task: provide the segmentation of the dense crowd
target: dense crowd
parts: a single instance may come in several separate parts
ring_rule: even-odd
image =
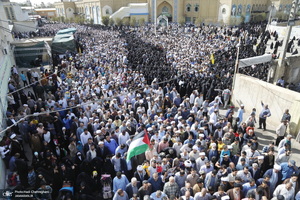
[[[254,109],[250,116],[244,116],[244,105],[235,113],[235,107],[229,105],[238,43],[240,50],[240,59],[263,54],[265,46],[264,39],[268,34],[261,25],[249,25],[238,28],[205,26],[197,27],[181,27],[173,25],[154,36],[152,26],[104,30],[100,28],[72,25],[77,27],[77,39],[83,50],[81,54],[69,52],[55,61],[59,65],[57,71],[43,68],[21,71],[14,66],[9,84],[7,124],[10,128],[6,131],[0,146],[1,154],[9,171],[7,183],[10,188],[37,190],[33,199],[112,199],[116,200],[141,199],[180,199],[187,200],[230,199],[234,200],[247,199],[299,199],[299,170],[294,160],[290,160],[291,146],[291,135],[285,134],[290,117],[288,110],[283,114],[282,121],[276,131],[278,136],[276,142],[262,148],[255,133],[256,119],[260,128],[266,129],[266,120],[271,114],[270,108],[262,102],[262,108]],[[127,152],[131,142],[138,133],[145,133],[149,139],[149,148],[143,153],[127,160]],[[244,72],[256,77],[265,77],[268,68],[253,67]],[[57,31],[67,25],[54,24],[44,28],[50,31]],[[226,109],[226,116],[220,116],[219,109]],[[27,93],[22,87],[31,84]],[[279,153],[275,156],[275,144]]]

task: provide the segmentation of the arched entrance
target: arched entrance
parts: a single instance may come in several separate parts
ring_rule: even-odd
[[[165,1],[158,5],[157,10],[157,15],[158,17],[162,15],[167,17],[168,18],[168,22],[172,22],[172,17],[173,9],[172,5]]]

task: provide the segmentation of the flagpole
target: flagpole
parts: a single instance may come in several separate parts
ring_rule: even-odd
[[[239,38],[239,42],[237,46],[237,52],[235,66],[233,81],[232,86],[232,92],[233,92],[236,79],[236,75],[238,72],[239,63],[239,59],[240,45],[241,45],[240,42],[240,36]]]
[[[156,0],[154,0],[154,7],[153,5],[154,9],[154,32],[156,36],[157,19],[157,13]]]

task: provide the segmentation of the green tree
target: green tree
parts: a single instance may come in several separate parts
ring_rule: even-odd
[[[109,24],[109,16],[102,16],[102,23],[106,26],[110,25]]]
[[[125,26],[129,26],[130,24],[130,19],[128,18],[124,18],[123,17],[122,22]]]
[[[63,16],[61,16],[59,20],[60,20],[60,22],[64,23],[65,21],[65,17]]]
[[[109,21],[109,25],[112,26],[116,23],[115,22],[114,19],[110,18]]]
[[[115,24],[119,27],[124,23],[122,21],[121,18],[116,18],[115,20]]]
[[[138,25],[140,26],[144,26],[145,24],[145,19],[144,18],[140,18],[138,21]]]
[[[133,18],[130,18],[130,26],[133,26],[131,27],[136,26],[137,21],[135,17],[131,17]]]
[[[201,18],[199,17],[197,17],[195,23],[196,26],[200,26],[202,22]]]
[[[185,21],[184,17],[183,17],[179,18],[178,24],[179,23],[182,27],[185,23]]]

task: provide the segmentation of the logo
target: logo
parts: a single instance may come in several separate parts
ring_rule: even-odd
[[[13,196],[13,192],[9,190],[5,190],[2,192],[2,196],[5,197],[12,197]]]

